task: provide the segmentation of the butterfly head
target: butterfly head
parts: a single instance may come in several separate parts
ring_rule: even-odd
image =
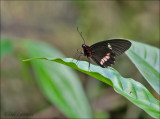
[[[82,44],[83,52],[84,52],[84,56],[89,56],[90,52],[88,49],[88,46],[86,44]]]
[[[86,46],[85,44],[82,44],[82,45],[83,50]]]

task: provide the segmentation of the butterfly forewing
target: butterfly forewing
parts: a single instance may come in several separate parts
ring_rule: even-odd
[[[116,54],[114,55],[118,56],[122,54],[127,50],[130,48],[131,44],[131,42],[126,40],[120,39],[112,39],[114,40],[110,40],[108,41],[112,48],[112,51]]]

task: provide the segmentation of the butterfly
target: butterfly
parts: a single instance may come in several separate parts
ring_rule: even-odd
[[[96,63],[103,68],[106,68],[113,65],[115,62],[115,58],[120,55],[122,54],[131,47],[131,42],[127,40],[123,39],[114,39],[102,41],[94,44],[90,46],[86,45],[85,42],[85,41],[82,35],[82,32],[79,32],[78,27],[77,28],[77,29],[81,36],[84,42],[82,45],[83,50],[83,54],[85,57],[86,55],[88,59],[90,58]],[[89,61],[89,68],[90,66],[90,59]]]

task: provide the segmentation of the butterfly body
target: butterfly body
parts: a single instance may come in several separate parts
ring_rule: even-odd
[[[90,47],[84,44],[82,44],[82,47],[84,52],[84,56],[91,57],[92,57],[91,50],[90,52],[88,48]]]
[[[111,39],[113,40],[108,40],[100,42],[97,43],[90,46],[88,46],[84,44],[82,44],[83,52],[84,52],[84,56],[87,56],[87,58],[90,58],[100,66],[104,68],[108,67],[109,66],[113,66],[111,65],[115,63],[115,58],[123,53],[130,48],[131,44],[131,42],[127,40],[121,39]]]

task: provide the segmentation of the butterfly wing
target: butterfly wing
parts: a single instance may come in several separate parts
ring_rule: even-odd
[[[120,55],[126,51],[126,50],[130,48],[131,44],[132,43],[126,40],[120,39],[111,39],[113,40],[108,40],[96,43],[89,47],[89,51],[91,51],[92,57],[91,57],[96,63],[102,67],[107,67],[112,65],[112,63],[113,65],[115,61],[115,57],[116,57]]]
[[[108,40],[100,42],[97,43],[92,45],[91,47],[90,45],[90,50],[92,50],[96,49],[100,47],[106,47],[112,50],[113,54],[114,52],[116,56],[118,56],[122,54],[127,50],[130,48],[131,44],[131,42],[127,40],[121,39],[111,39],[113,40]]]

